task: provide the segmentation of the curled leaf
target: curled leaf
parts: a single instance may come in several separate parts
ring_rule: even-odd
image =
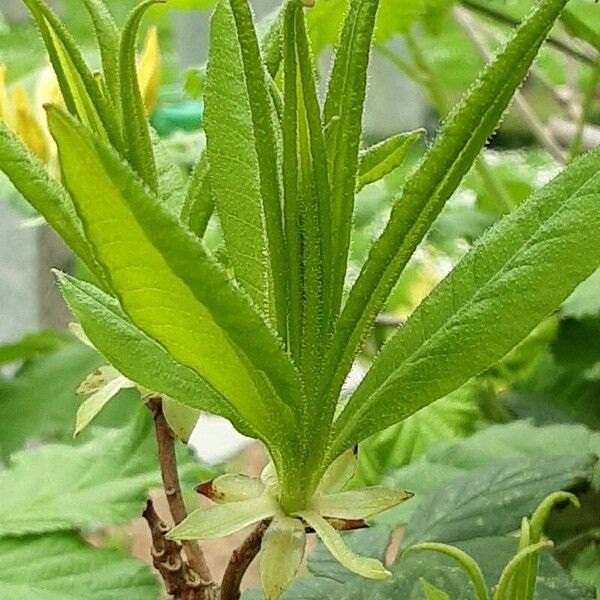
[[[291,583],[299,568],[304,554],[306,538],[304,527],[299,520],[287,517],[279,517],[274,519],[267,530],[263,539],[260,559],[261,579],[262,586],[267,600],[276,600]]]
[[[540,541],[544,525],[552,509],[562,502],[569,502],[578,509],[580,505],[579,499],[573,494],[568,492],[560,491],[551,494],[541,503],[532,516],[530,521],[531,529],[531,543],[536,543]]]
[[[391,578],[391,574],[379,560],[359,556],[350,550],[334,527],[318,514],[313,511],[304,511],[297,513],[316,533],[336,560],[346,568],[351,571],[366,578],[380,580]]]
[[[488,600],[488,592],[484,577],[478,565],[470,555],[463,551],[455,547],[445,544],[429,542],[429,543],[416,544],[407,549],[402,556],[403,559],[414,552],[425,551],[431,551],[446,555],[457,561],[468,575],[471,581],[475,591],[477,600]]]
[[[199,509],[191,513],[186,519],[167,534],[169,539],[190,540],[199,540],[216,539],[227,536],[257,522],[273,517],[279,510],[274,500],[268,494],[257,498],[223,504],[218,504],[207,509]]]
[[[317,496],[312,501],[312,509],[324,516],[344,519],[359,520],[368,518],[395,506],[413,497],[413,493],[389,489],[382,486],[371,487],[334,494]]]

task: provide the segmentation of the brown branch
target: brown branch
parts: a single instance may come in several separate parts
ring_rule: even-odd
[[[233,551],[228,565],[222,579],[220,600],[239,600],[241,595],[240,588],[243,578],[248,568],[254,559],[259,553],[264,535],[270,523],[270,520],[265,520],[258,524],[239,547]]]
[[[175,450],[174,435],[167,422],[162,407],[162,398],[155,396],[148,399],[148,405],[153,415],[158,449],[158,455],[164,488],[172,517],[176,526],[187,517],[187,511],[183,499],[177,466],[177,462]],[[205,586],[210,586],[212,582],[212,577],[201,548],[196,542],[186,541],[181,543],[191,568],[198,576]]]

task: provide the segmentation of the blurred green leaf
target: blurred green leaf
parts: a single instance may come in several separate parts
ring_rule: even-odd
[[[452,394],[435,402],[402,422],[372,437],[360,444],[359,459],[355,485],[373,485],[380,482],[383,475],[398,467],[413,462],[436,443],[458,437],[465,437],[474,432],[478,421],[481,417],[478,406],[479,387],[475,382],[464,386]]]
[[[12,379],[0,379],[0,455],[5,458],[25,445],[26,441],[43,440],[53,440],[66,441],[71,440],[77,410],[82,400],[76,393],[77,388],[88,375],[104,363],[96,352],[76,342],[70,342],[54,352],[32,359],[23,366]],[[128,392],[120,395],[97,421],[101,425],[121,425],[132,415],[139,403],[139,394]]]
[[[388,512],[376,520],[396,525],[408,522],[410,516],[422,502],[445,486],[479,469],[490,467],[523,464],[527,461],[549,464],[555,460],[583,459],[591,453],[600,454],[600,434],[579,425],[551,425],[543,427],[536,427],[526,421],[517,421],[509,424],[492,426],[464,440],[439,444],[417,461],[398,470],[383,481],[385,485],[414,492],[416,496],[408,502]]]
[[[50,445],[14,455],[11,466],[0,475],[0,536],[19,535],[84,528],[92,528],[109,523],[124,524],[140,515],[149,489],[160,484],[160,477],[156,467],[156,452],[154,439],[151,433],[152,419],[145,413],[124,429],[95,430],[91,441],[81,446]]]
[[[4,346],[0,346],[0,365],[13,362],[28,360],[54,351],[65,345],[71,338],[55,330],[44,330],[27,335],[17,342]]]
[[[76,533],[59,533],[51,535],[0,539],[0,597],[9,600],[114,600],[121,597],[130,600],[156,600],[159,596],[159,585],[149,566],[116,551],[95,548],[86,543]]]

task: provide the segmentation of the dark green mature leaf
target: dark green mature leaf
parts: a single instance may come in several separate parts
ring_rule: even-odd
[[[45,44],[58,79],[63,97],[70,112],[78,117],[84,124],[101,137],[110,141],[115,148],[122,149],[123,145],[120,129],[112,107],[103,95],[93,74],[87,66],[75,41],[65,27],[43,0],[23,0],[35,19]]]
[[[67,442],[72,440],[76,413],[82,398],[76,394],[76,390],[86,377],[102,364],[101,358],[92,350],[72,341],[56,351],[31,360],[23,366],[13,379],[0,379],[0,456],[7,459],[14,452],[24,447],[27,442],[43,440],[57,440]],[[104,426],[121,425],[132,416],[140,397],[133,392],[124,392],[116,399],[97,421]]]
[[[403,543],[407,546],[417,543],[429,541],[453,543],[474,538],[506,534],[518,529],[523,515],[531,514],[544,498],[554,491],[571,489],[590,482],[598,458],[584,455],[577,458],[558,458],[538,459],[501,464],[477,470],[460,478],[431,496],[418,507],[408,525]]]
[[[50,177],[44,164],[28,150],[18,138],[8,129],[4,123],[0,122],[0,167],[23,197],[38,211],[63,239],[66,243],[82,260],[91,271],[102,280],[102,272],[94,257],[83,232],[81,222],[75,210],[72,199],[62,186]]]
[[[596,236],[600,223],[600,152],[596,151],[575,162],[553,181],[482,237],[467,256],[421,305],[386,346],[361,384],[338,421],[335,454],[368,435],[404,418],[461,385],[502,358],[571,293],[578,283],[593,273],[600,263],[600,248]]]
[[[402,196],[398,199],[387,227],[374,245],[357,281],[353,287],[343,312],[339,319],[324,373],[332,397],[337,397],[356,352],[366,332],[418,245],[445,204],[475,160],[486,140],[493,131],[534,59],[539,48],[567,0],[551,0],[540,3],[516,31],[508,43],[485,69],[465,98],[447,119],[442,130],[417,169],[406,183]]]
[[[175,361],[159,343],[137,328],[123,312],[116,300],[89,284],[61,275],[59,280],[63,294],[69,306],[79,320],[89,338],[93,340],[100,353],[121,373],[144,388],[163,394],[187,406],[223,416],[231,420],[239,430],[248,435],[257,436],[249,423],[244,420],[233,406],[217,392],[193,370]]]
[[[438,444],[419,460],[398,470],[384,480],[384,484],[399,489],[407,489],[416,493],[415,498],[377,519],[392,525],[404,524],[409,521],[410,516],[423,501],[455,481],[479,470],[500,465],[523,463],[527,461],[536,461],[576,459],[592,454],[600,455],[600,435],[580,425],[556,425],[536,427],[526,421],[519,421],[509,424],[490,427],[466,439],[450,443]]]
[[[93,548],[74,533],[60,533],[51,535],[0,539],[0,597],[9,600],[114,600],[124,598],[128,600],[156,600],[159,596],[159,585],[149,566],[131,558],[118,551]]]
[[[428,553],[417,553],[401,561],[397,560],[392,566],[393,579],[385,582],[368,581],[340,569],[333,559],[318,561],[316,570],[310,569],[315,576],[297,578],[282,596],[282,600],[361,600],[369,598],[380,600],[426,600],[421,583],[422,578],[448,593],[453,600],[473,600],[473,590],[463,570],[447,557]],[[541,556],[535,600],[591,600],[595,596],[592,588],[576,583],[549,553]],[[516,553],[516,540],[504,537],[493,537],[472,540],[458,544],[460,548],[473,556],[481,566],[490,590],[495,585],[505,565]],[[365,543],[356,550],[369,552],[371,548],[390,539],[385,529],[375,528],[368,533],[375,544]],[[243,600],[258,600],[264,598],[259,592],[249,592],[243,595]],[[345,538],[352,540],[353,534]],[[380,541],[375,541],[378,533]]]
[[[49,115],[50,126],[59,148],[64,179],[81,214],[87,234],[99,261],[105,267],[113,289],[120,300],[125,312],[136,326],[162,345],[176,361],[194,370],[233,404],[256,429],[271,440],[292,429],[293,412],[300,401],[298,375],[279,342],[256,313],[244,295],[234,288],[224,272],[206,253],[196,237],[166,212],[156,198],[148,194],[126,165],[111,151],[63,113],[53,109]],[[289,448],[292,440],[281,440],[281,448]],[[86,175],[94,171],[93,179]]]
[[[90,442],[80,446],[50,445],[14,455],[12,465],[0,475],[0,536],[10,536],[93,527],[111,523],[125,523],[139,516],[150,488],[160,485],[160,476],[156,467],[156,449],[152,431],[152,420],[144,408],[144,412],[125,429],[96,430]]]
[[[129,162],[138,175],[156,194],[159,190],[158,177],[147,115],[140,89],[136,63],[136,40],[141,20],[148,9],[154,5],[166,0],[144,0],[131,13],[124,28],[120,41],[119,54],[121,107],[127,155]]]
[[[379,0],[351,0],[348,4],[347,12],[337,48],[336,57],[331,74],[323,114],[331,182],[332,246],[335,250],[331,296],[332,317],[337,315],[342,296],[346,272],[354,203],[354,198],[359,161],[358,157],[362,132],[362,119],[366,94],[367,74],[372,40]]]

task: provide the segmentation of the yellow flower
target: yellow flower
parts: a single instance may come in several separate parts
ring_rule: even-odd
[[[138,63],[137,71],[138,75],[140,89],[145,107],[148,114],[152,113],[157,104],[161,77],[161,56],[158,38],[158,29],[154,26],[149,29],[142,54]]]

